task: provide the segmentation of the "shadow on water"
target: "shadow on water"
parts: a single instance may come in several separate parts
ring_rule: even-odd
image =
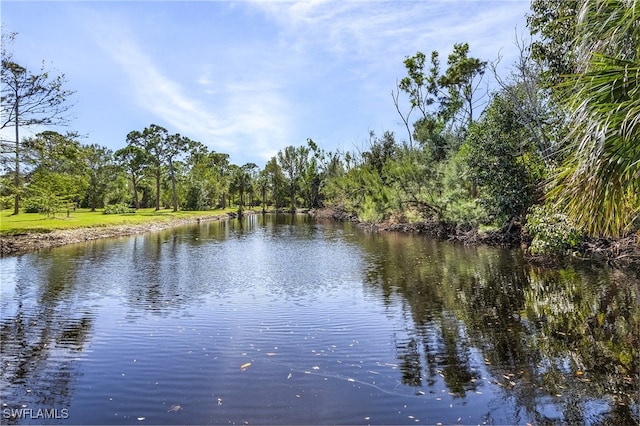
[[[477,390],[484,371],[490,374],[492,383],[502,389],[506,398],[538,423],[601,424],[636,424],[640,419],[638,408],[640,326],[639,281],[632,276],[597,263],[575,263],[562,268],[546,269],[526,264],[520,251],[482,247],[469,247],[433,241],[410,235],[373,235],[361,240],[371,260],[365,281],[389,302],[395,294],[402,296],[406,314],[405,333],[395,338],[404,383],[413,386],[433,385],[441,375],[451,394],[461,398]]]

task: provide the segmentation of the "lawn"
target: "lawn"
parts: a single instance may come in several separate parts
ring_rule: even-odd
[[[135,213],[121,214],[104,214],[102,209],[92,212],[87,209],[78,209],[70,212],[68,216],[66,212],[59,213],[52,217],[37,213],[21,213],[13,216],[12,209],[0,210],[0,235],[12,235],[26,233],[45,233],[60,229],[68,229],[129,224],[137,224],[193,217],[216,216],[235,211],[235,209],[200,211],[182,211],[174,212],[170,209],[156,211],[152,208],[149,209],[139,209]]]

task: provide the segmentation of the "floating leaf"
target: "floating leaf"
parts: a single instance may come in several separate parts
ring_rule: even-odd
[[[248,363],[245,363],[240,366],[240,370],[243,371],[245,371],[248,367],[252,365],[252,363],[250,362],[246,362]]]

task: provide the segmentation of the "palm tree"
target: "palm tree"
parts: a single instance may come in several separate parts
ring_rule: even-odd
[[[640,24],[640,0],[586,0],[579,13],[574,44],[578,60],[578,72],[567,79],[560,87],[563,101],[570,113],[570,132],[567,147],[567,159],[555,178],[554,186],[549,195],[556,205],[564,208],[575,223],[590,235],[599,236],[618,237],[630,231],[640,212]]]

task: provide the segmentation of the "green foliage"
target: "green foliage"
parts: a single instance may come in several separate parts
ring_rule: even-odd
[[[594,1],[590,0],[583,3],[575,28],[577,36],[576,55],[581,59],[579,72],[568,76],[563,86],[562,101],[571,113],[569,117],[570,132],[567,144],[567,158],[555,177],[550,195],[557,207],[565,210],[581,229],[595,236],[618,237],[633,230],[635,220],[640,214],[640,125],[640,27],[638,23],[640,3],[617,0]]]
[[[290,201],[291,211],[295,211],[297,204],[297,199],[302,183],[303,176],[305,172],[306,165],[307,167],[310,148],[306,146],[301,146],[297,147],[291,146],[287,146],[283,151],[279,151],[277,155],[277,160],[282,172],[286,178],[286,184]]]
[[[109,190],[113,189],[118,182],[114,177],[116,171],[113,159],[113,151],[95,144],[83,148],[82,152],[86,173],[86,178],[88,185],[86,195],[87,205],[93,210],[104,205]]]
[[[13,201],[12,197],[6,196],[0,196],[0,210],[6,209],[9,208],[9,207]]]
[[[575,34],[575,30],[580,0],[531,0],[532,15],[527,16],[527,25],[532,35],[536,38],[531,47],[533,57],[543,68],[542,76],[546,87],[552,88],[563,81],[564,77],[574,72],[576,65],[576,55],[572,44]]]
[[[470,176],[480,187],[480,200],[490,214],[495,215],[497,219],[503,223],[522,216],[541,196],[539,188],[545,173],[544,165],[536,151],[536,145],[530,138],[525,128],[520,123],[512,98],[500,93],[495,96],[480,120],[473,125],[461,153],[469,168]]]
[[[114,204],[105,206],[103,213],[106,214],[126,214],[135,213],[135,209],[130,208],[128,204],[122,203],[118,203],[120,204]]]
[[[469,56],[469,43],[458,43],[453,46],[453,52],[448,56],[447,63],[448,68],[442,73],[440,69],[439,52],[432,51],[428,70],[426,55],[419,51],[413,56],[406,58],[404,62],[408,74],[397,84],[397,92],[392,94],[396,108],[409,132],[409,144],[411,147],[413,139],[430,148],[436,160],[443,159],[446,151],[447,140],[442,136],[445,129],[451,130],[455,133],[465,134],[467,128],[473,121],[474,109],[478,107],[478,101],[475,96],[486,67],[486,62]],[[401,92],[409,98],[410,108],[406,114],[402,113],[399,103],[399,96]],[[416,110],[421,114],[413,125],[414,130],[411,134],[409,123],[411,113]]]
[[[63,74],[50,79],[49,73],[44,70],[44,64],[39,74],[34,74],[26,68],[13,61],[13,53],[7,49],[7,45],[14,41],[16,33],[6,33],[2,31],[1,63],[0,72],[0,113],[2,117],[0,129],[8,129],[13,127],[15,138],[6,144],[3,140],[0,152],[0,158],[3,164],[12,175],[13,179],[12,190],[14,198],[14,214],[20,214],[20,201],[24,192],[23,186],[25,173],[22,169],[25,165],[24,151],[19,134],[21,129],[62,124],[66,122],[65,114],[71,106],[65,102],[74,92],[62,88],[66,81]]]
[[[619,0],[533,0],[528,24],[537,41],[521,49],[521,56],[512,79],[497,79],[502,90],[493,95],[480,120],[473,121],[481,98],[475,95],[488,63],[471,57],[468,43],[455,44],[442,71],[437,50],[429,56],[419,52],[404,61],[406,76],[399,80],[392,97],[408,133],[408,142],[398,141],[390,131],[379,137],[370,132],[370,146],[363,152],[326,153],[310,138],[305,146],[288,146],[271,159],[260,172],[256,164],[232,165],[227,154],[209,152],[204,145],[155,125],[127,134],[127,146],[114,154],[102,146],[80,144],[76,135],[46,131],[20,142],[1,159],[4,171],[0,197],[22,199],[28,209],[51,215],[72,205],[96,208],[109,204],[108,211],[118,211],[118,205],[155,206],[201,210],[238,205],[313,208],[335,203],[365,221],[410,220],[445,221],[465,228],[523,219],[524,213],[545,196],[569,218],[533,209],[529,222],[534,241],[532,251],[539,253],[563,250],[572,245],[576,234],[570,223],[593,235],[618,236],[636,229],[640,220],[640,185],[639,104],[640,2]],[[29,73],[9,57],[3,56],[3,83],[16,84]],[[25,122],[27,117],[10,117],[16,110],[3,86],[3,111],[9,115],[7,123]],[[61,91],[60,78],[50,85],[62,96],[52,112],[66,108],[61,101],[71,92]],[[556,174],[544,189],[542,185],[552,171]],[[400,101],[401,96],[407,104],[403,114]],[[558,149],[559,141],[566,137],[563,150]]]
[[[489,221],[487,211],[482,204],[470,195],[471,183],[469,179],[469,171],[462,155],[459,153],[441,165],[442,171],[442,186],[443,190],[440,199],[440,204],[444,206],[442,216],[442,220],[447,222],[456,224],[462,228],[476,227]]]
[[[364,201],[362,205],[358,210],[359,214],[358,215],[359,219],[367,223],[378,223],[383,221],[388,213],[385,205],[375,198],[369,195],[364,197]]]
[[[581,234],[570,221],[567,215],[554,211],[552,206],[546,205],[544,206],[533,206],[527,217],[526,230],[533,238],[532,242],[529,248],[530,253],[537,255],[553,255],[564,254],[570,249],[575,247],[581,240]]]
[[[25,213],[40,213],[49,217],[54,217],[57,213],[69,208],[69,204],[59,197],[52,196],[36,197],[32,196],[26,200],[24,207]]]

